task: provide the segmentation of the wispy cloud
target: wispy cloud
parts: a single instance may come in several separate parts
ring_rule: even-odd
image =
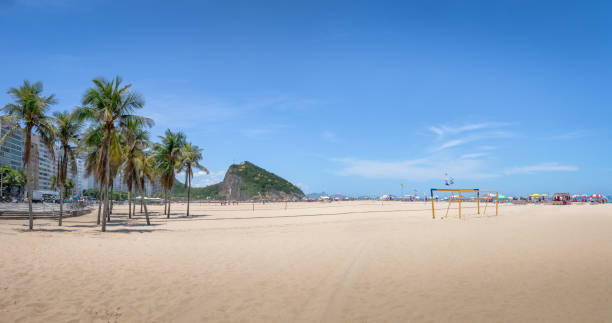
[[[415,181],[425,181],[443,179],[445,173],[451,174],[455,179],[474,180],[498,177],[502,173],[490,171],[485,156],[489,156],[493,147],[489,145],[479,145],[474,149],[467,151],[459,147],[471,143],[482,141],[510,137],[514,134],[501,128],[509,125],[505,123],[493,122],[463,123],[457,126],[442,125],[432,126],[428,129],[436,135],[431,144],[429,149],[425,148],[424,157],[419,159],[388,161],[345,158],[332,160],[343,165],[337,174],[347,176],[354,175],[369,178],[405,179]]]
[[[512,132],[504,131],[498,130],[500,131],[488,131],[484,132],[467,134],[463,135],[458,135],[459,138],[452,139],[442,142],[439,141],[435,143],[431,149],[431,151],[439,151],[455,147],[461,146],[466,144],[480,141],[485,142],[489,140],[504,138],[510,138],[515,136]]]
[[[343,164],[343,168],[336,173],[343,176],[355,175],[367,178],[386,179],[403,179],[415,181],[425,181],[442,179],[445,173],[453,174],[454,178],[469,179],[481,179],[497,177],[497,174],[489,173],[483,171],[483,164],[480,160],[470,159],[454,160],[456,161],[429,158],[399,161],[387,161],[365,160],[347,158],[333,159],[333,161]]]
[[[461,145],[467,142],[467,140],[463,139],[453,139],[455,140],[451,140],[444,143],[438,147],[436,148],[439,150],[450,148]]]
[[[506,123],[494,122],[480,122],[478,123],[472,123],[457,125],[458,126],[442,125],[432,126],[428,129],[435,134],[437,139],[430,150],[433,152],[440,151],[474,142],[488,140],[492,139],[507,138],[514,136],[514,133],[502,129],[510,124]]]
[[[428,129],[440,137],[448,135],[458,134],[478,130],[499,128],[505,126],[510,125],[506,123],[492,122],[481,122],[479,123],[471,123],[454,126],[446,125],[442,125],[432,126]]]
[[[569,165],[564,165],[554,162],[544,163],[533,165],[523,166],[511,168],[504,171],[505,175],[520,174],[531,174],[539,172],[571,172],[580,170],[577,166]]]
[[[268,125],[264,127],[260,127],[245,129],[241,130],[242,134],[250,138],[255,138],[273,134],[277,133],[283,129],[289,128],[289,126],[287,125],[280,124],[277,124],[273,125]]]
[[[574,130],[576,131],[571,131],[566,133],[558,134],[550,137],[547,139],[554,140],[569,140],[578,139],[590,136],[591,134],[592,133],[586,130]]]
[[[295,99],[288,96],[273,96],[266,98],[257,98],[238,101],[207,97],[188,97],[179,95],[161,94],[151,91],[147,95],[147,108],[150,117],[154,118],[157,122],[156,126],[161,128],[174,127],[178,124],[183,128],[200,128],[204,125],[214,123],[231,122],[248,117],[257,112],[274,110],[279,111],[285,111],[289,109],[303,109],[315,103],[313,100]],[[261,127],[250,132],[254,135],[261,134],[267,131]]]
[[[489,155],[487,154],[489,153],[484,153],[480,152],[482,153],[474,153],[464,154],[460,156],[460,159],[475,159]]]
[[[334,132],[330,131],[325,131],[321,133],[321,137],[322,139],[331,143],[338,143],[339,141],[338,137],[337,136]]]
[[[225,175],[225,170],[220,170],[218,171],[211,171],[210,174],[206,174],[204,171],[200,171],[194,172],[194,176],[192,179],[192,187],[205,187],[211,185],[216,184],[222,181]],[[185,181],[185,174],[186,173],[182,172],[177,174],[177,178],[181,181]]]

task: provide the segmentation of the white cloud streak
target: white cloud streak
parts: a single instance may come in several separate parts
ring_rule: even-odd
[[[591,133],[585,130],[577,130],[573,131],[549,137],[550,140],[569,140],[578,139],[590,136],[592,134]]]
[[[387,161],[363,160],[347,158],[333,160],[345,165],[337,174],[345,176],[355,175],[367,178],[386,179],[403,179],[422,182],[425,181],[443,179],[446,172],[458,178],[467,179],[483,179],[496,177],[499,175],[488,173],[483,171],[483,165],[482,161],[475,159],[449,160],[421,159],[398,161]]]
[[[198,170],[200,171],[194,172],[194,176],[192,179],[192,187],[205,187],[211,185],[216,184],[222,181],[225,175],[226,171],[222,170],[216,171],[211,171],[210,174],[206,174],[204,171]],[[176,175],[176,178],[182,182],[185,180],[185,173],[181,172]]]
[[[322,139],[331,143],[338,143],[338,141],[339,141],[337,136],[334,132],[328,131],[324,131],[321,135],[321,137]]]
[[[580,170],[577,166],[568,165],[564,165],[554,162],[549,163],[544,163],[533,165],[523,166],[511,168],[504,171],[505,175],[522,174],[531,174],[539,172],[571,172]]]

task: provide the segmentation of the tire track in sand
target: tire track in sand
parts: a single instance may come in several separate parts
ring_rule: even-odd
[[[337,266],[338,270],[335,270],[324,277],[317,285],[316,289],[309,295],[307,300],[293,321],[296,322],[335,322],[339,321],[339,314],[346,300],[346,296],[348,292],[347,288],[358,276],[364,263],[367,259],[365,255],[369,249],[370,243],[368,240],[355,244],[354,255],[345,260],[343,266]]]

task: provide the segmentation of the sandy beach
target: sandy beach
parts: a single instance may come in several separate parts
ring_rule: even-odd
[[[34,232],[27,232],[26,220],[1,220],[0,228],[0,322],[475,322],[612,322],[612,209],[609,205],[525,206],[501,205],[499,217],[489,208],[485,216],[475,216],[474,205],[464,204],[464,219],[454,217],[432,220],[430,205],[423,203],[356,201],[333,203],[289,203],[277,203],[252,205],[224,206],[195,203],[190,207],[194,218],[184,217],[185,204],[174,204],[170,220],[160,214],[163,207],[153,206],[152,226],[146,226],[142,215],[127,220],[127,206],[116,206],[107,233],[101,233],[95,222],[95,212],[66,220],[62,229],[52,220],[36,220]]]

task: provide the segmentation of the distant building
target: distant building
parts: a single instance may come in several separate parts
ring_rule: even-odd
[[[145,181],[145,190],[146,195],[151,196],[156,193],[164,191],[163,190],[163,189],[159,180],[159,179],[153,182],[152,182],[148,180]]]
[[[85,174],[85,161],[81,158],[77,158],[76,161],[77,171],[75,175],[71,170],[71,166],[68,164],[68,172],[67,177],[73,181],[75,186],[73,194],[80,196],[82,195],[83,190],[88,188],[87,185],[87,178]],[[58,150],[59,153],[62,150]]]
[[[23,150],[24,146],[23,135],[22,131],[16,131],[6,139],[4,143],[0,147],[0,166],[7,166],[13,169],[20,170],[24,170],[23,159]],[[0,120],[0,137],[4,136],[10,128],[4,124]]]
[[[32,135],[31,164],[32,162],[32,189],[37,190],[48,190],[51,186],[51,179],[57,172],[56,158],[54,156],[48,149],[40,137],[36,135]]]

